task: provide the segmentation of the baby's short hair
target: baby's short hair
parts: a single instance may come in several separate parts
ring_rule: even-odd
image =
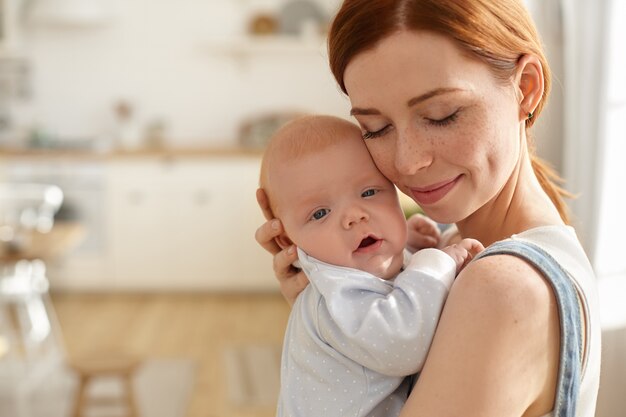
[[[260,187],[265,191],[273,210],[272,201],[272,191],[270,177],[270,172],[274,166],[288,160],[297,159],[315,152],[319,152],[341,140],[354,136],[360,138],[361,134],[360,129],[353,123],[337,117],[326,115],[310,115],[300,117],[291,121],[279,129],[270,139],[263,156],[260,175]]]

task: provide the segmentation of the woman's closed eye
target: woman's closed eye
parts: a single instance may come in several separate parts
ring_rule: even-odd
[[[459,108],[447,116],[438,119],[425,117],[425,119],[429,125],[437,127],[444,127],[449,125],[455,122],[458,117],[460,112],[463,108]],[[377,138],[382,136],[388,133],[393,127],[393,125],[389,124],[382,128],[374,131],[364,130],[362,136],[365,140]]]
[[[446,126],[454,122],[457,118],[461,109],[458,109],[449,115],[445,117],[440,119],[436,119],[426,118],[429,124],[436,126],[440,126],[441,127]]]
[[[329,212],[330,214],[330,209],[324,208],[314,211],[310,218],[312,220],[319,220],[326,216]]]
[[[390,124],[385,126],[381,129],[375,131],[371,131],[365,130],[362,135],[363,139],[368,140],[366,139],[371,139],[382,136],[388,132],[392,127]]]

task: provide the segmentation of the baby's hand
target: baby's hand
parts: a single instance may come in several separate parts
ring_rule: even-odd
[[[413,253],[420,249],[435,247],[439,244],[441,234],[436,222],[424,215],[418,213],[413,215],[407,220],[408,228],[408,233],[407,248]]]
[[[457,266],[456,271],[457,274],[479,253],[484,250],[484,246],[478,241],[474,239],[465,238],[459,242],[446,247],[442,249],[442,250],[455,260]]]

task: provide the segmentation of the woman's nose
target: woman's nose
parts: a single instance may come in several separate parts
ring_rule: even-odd
[[[344,215],[342,222],[343,223],[343,227],[347,230],[362,222],[369,220],[369,215],[366,210],[362,208],[357,206],[352,206],[354,207],[349,208]]]
[[[406,129],[399,134],[396,142],[395,157],[395,166],[398,172],[402,175],[413,175],[423,168],[429,166],[432,162],[432,154],[430,148],[424,140],[420,140],[416,132]]]

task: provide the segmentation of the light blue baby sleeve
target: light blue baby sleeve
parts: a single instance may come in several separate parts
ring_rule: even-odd
[[[442,308],[455,275],[456,267],[454,260],[442,251],[434,249],[424,249],[413,255],[405,268],[396,278],[394,282],[383,280],[363,271],[323,263],[299,250],[300,265],[321,295],[317,316],[318,332],[326,342],[342,354],[365,367],[388,376],[403,376],[413,374],[421,370],[435,331]]]

